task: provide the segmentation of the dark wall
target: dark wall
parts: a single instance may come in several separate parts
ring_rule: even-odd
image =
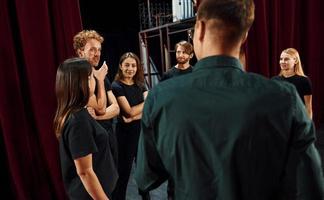
[[[107,5],[107,1],[102,1],[96,0],[90,1],[84,0],[80,0],[80,7],[83,26],[84,29],[93,29],[100,33],[104,38],[105,40],[102,46],[101,64],[104,60],[108,63],[109,69],[108,75],[110,80],[112,81],[117,71],[119,59],[122,54],[126,52],[131,51],[135,53],[139,56],[139,49],[138,34],[140,25],[139,24],[138,1],[134,0],[128,1],[119,0],[110,5]]]

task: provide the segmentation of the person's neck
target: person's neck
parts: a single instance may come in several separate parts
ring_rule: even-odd
[[[284,70],[282,73],[282,77],[283,76],[286,78],[292,77],[293,76],[297,74],[295,72],[291,70],[286,70],[288,71]]]
[[[134,80],[132,78],[128,77],[123,77],[125,78],[121,79],[121,83],[122,82],[127,85],[133,85],[134,84]]]
[[[180,70],[185,70],[189,68],[190,66],[190,64],[189,63],[181,64],[178,63],[175,67]]]
[[[206,44],[204,48],[203,49],[203,54],[202,52],[203,57],[215,56],[220,55],[234,57],[238,59],[239,59],[240,48],[241,44],[232,45],[228,45],[212,42],[206,42]]]

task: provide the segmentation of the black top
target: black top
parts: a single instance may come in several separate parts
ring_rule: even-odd
[[[277,76],[273,77],[273,79],[278,80],[286,81],[292,84],[296,87],[298,93],[304,104],[305,104],[304,97],[306,95],[312,95],[312,88],[311,84],[310,79],[304,76],[294,75],[295,76],[287,77],[287,78],[283,76]]]
[[[137,84],[129,85],[125,84],[119,81],[114,81],[112,84],[112,90],[114,94],[116,97],[117,98],[124,95],[128,102],[131,107],[139,104],[143,102],[144,102],[143,92],[147,91],[147,90],[145,86],[139,87],[141,86],[135,85]],[[140,120],[136,120],[131,122],[132,123],[127,123],[125,124],[121,118],[121,117],[118,118],[118,123],[123,123],[127,126],[131,126],[131,124],[139,123]],[[120,116],[124,114],[121,108],[121,111]]]
[[[61,167],[64,185],[70,199],[80,200],[91,199],[91,198],[85,189],[77,173],[74,161],[75,159],[92,154],[93,169],[97,176],[106,194],[110,196],[115,186],[118,176],[117,170],[114,163],[110,149],[109,142],[109,137],[107,131],[94,120],[89,114],[87,110],[84,108],[72,114],[69,117],[66,121],[62,130],[62,134],[59,140],[59,144]]]
[[[135,177],[138,187],[145,191],[153,189],[169,178],[173,180],[175,187],[175,199],[180,200],[256,200],[299,199],[312,200],[324,198],[324,181],[319,155],[314,145],[315,137],[315,131],[312,121],[308,116],[301,101],[292,85],[282,81],[273,81],[259,75],[243,71],[239,60],[232,57],[222,56],[211,56],[200,60],[195,66],[192,73],[162,82],[153,88],[149,93],[146,100],[142,116],[141,131],[135,173]]]
[[[161,81],[163,81],[167,79],[181,75],[187,74],[193,71],[191,70],[193,69],[191,65],[186,69],[182,70],[177,68],[174,66],[166,72],[163,75],[161,79]]]
[[[109,105],[109,99],[107,93],[108,91],[112,90],[111,84],[107,76],[106,76],[104,80],[105,91],[107,102],[107,108]],[[107,119],[109,120],[97,120],[101,126],[102,125],[106,130],[110,131],[112,128],[112,119]],[[95,89],[95,94],[97,94],[97,83]]]

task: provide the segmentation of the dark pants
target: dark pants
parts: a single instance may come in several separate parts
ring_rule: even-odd
[[[116,134],[114,128],[113,130],[113,125],[112,125],[110,120],[98,120],[97,122],[108,132],[109,136],[109,142],[110,148],[115,164],[116,168],[118,165],[118,147]]]
[[[169,200],[174,200],[174,183],[172,179],[168,179],[167,191],[168,199]]]
[[[133,162],[136,157],[140,129],[137,129],[137,126],[132,126],[131,128],[127,127],[128,128],[121,127],[117,125],[116,129],[118,146],[118,168],[119,178],[115,189],[113,193],[113,200],[125,200],[127,188],[127,186],[131,171]],[[139,193],[142,197],[142,199],[149,199],[149,193],[139,191]]]

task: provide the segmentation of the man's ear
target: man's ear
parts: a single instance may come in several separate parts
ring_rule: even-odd
[[[196,35],[199,41],[200,41],[204,40],[206,32],[206,23],[203,21],[199,20],[196,22],[196,26],[195,33],[193,33],[198,35]]]

